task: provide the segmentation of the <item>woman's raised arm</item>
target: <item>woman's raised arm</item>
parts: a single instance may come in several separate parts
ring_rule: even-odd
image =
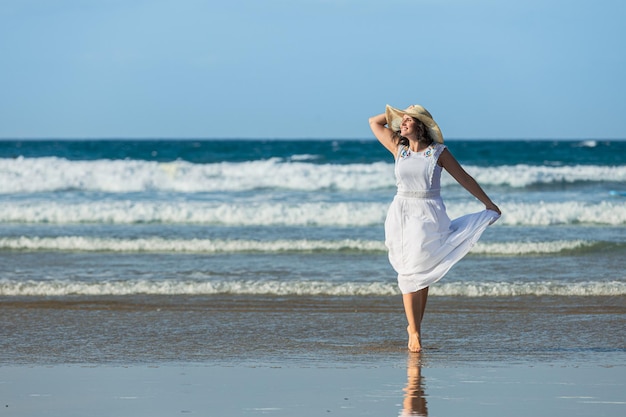
[[[370,128],[375,136],[384,147],[392,153],[395,158],[397,151],[397,144],[394,139],[394,135],[393,131],[386,126],[387,122],[385,112],[376,116],[370,117],[369,122]]]

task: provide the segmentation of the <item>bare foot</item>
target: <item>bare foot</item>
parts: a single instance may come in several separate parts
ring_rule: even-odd
[[[414,353],[418,353],[422,351],[421,344],[420,336],[418,332],[411,332],[409,328],[407,326],[407,331],[409,336],[408,341],[408,347],[409,351]]]

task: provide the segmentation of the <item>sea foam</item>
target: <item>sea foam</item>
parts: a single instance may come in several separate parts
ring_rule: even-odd
[[[309,191],[324,190],[339,190],[364,191],[391,188],[395,187],[393,164],[388,162],[379,162],[368,164],[316,164],[296,158],[290,161],[274,158],[266,160],[201,164],[179,161],[165,163],[135,160],[114,160],[72,161],[56,157],[0,159],[0,194],[46,192],[57,192],[71,190],[111,193],[128,193],[154,191],[188,193],[211,192],[231,192],[272,189]],[[515,165],[487,167],[469,166],[464,167],[483,185],[498,185],[521,188],[533,185],[581,182],[626,182],[626,166],[545,166]],[[444,175],[441,180],[444,185],[455,183],[450,176]]]
[[[4,280],[0,280],[0,296],[34,296],[38,297],[61,296],[106,296],[153,295],[217,295],[221,294],[244,295],[293,296],[386,296],[399,294],[396,283],[366,282],[288,281],[261,281],[247,280],[225,281],[182,281],[174,280],[152,281],[146,280],[95,282],[87,282],[63,280],[33,281]],[[452,282],[440,283],[431,287],[429,294],[433,296],[474,297],[560,296],[626,296],[626,281],[582,282],[573,283],[552,281],[534,282]]]
[[[0,237],[0,250],[55,251],[88,252],[164,253],[202,253],[209,254],[254,252],[259,253],[308,252],[340,252],[385,253],[386,249],[382,240],[342,239],[336,240],[284,239],[266,241],[245,239],[168,239],[160,237],[134,238],[108,238],[85,236],[69,236],[47,237],[22,236],[20,237]],[[532,242],[523,241],[479,243],[472,248],[471,253],[478,255],[522,256],[527,255],[553,255],[561,253],[568,253],[574,250],[593,250],[594,247],[603,248],[610,244],[602,242],[593,242],[582,240],[560,240],[556,241]]]
[[[106,200],[94,201],[47,201],[30,200],[0,201],[0,223],[38,223],[61,224],[84,223],[117,224],[155,223],[174,224],[201,224],[235,226],[335,226],[341,227],[372,226],[383,224],[389,204],[376,202],[240,202]],[[587,203],[578,201],[529,203],[513,202],[500,204],[503,214],[495,225],[536,226],[581,224],[602,225],[626,225],[626,203],[616,200]],[[456,204],[452,202],[447,204],[449,217],[455,218],[467,213],[485,209],[477,202]]]

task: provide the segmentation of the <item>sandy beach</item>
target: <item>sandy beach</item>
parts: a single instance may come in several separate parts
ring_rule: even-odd
[[[405,362],[392,367],[387,363],[344,367],[334,364],[301,367],[296,364],[281,366],[225,366],[206,364],[107,366],[87,366],[71,365],[2,367],[0,377],[2,416],[168,416],[186,414],[218,416],[312,416],[330,415],[353,416],[391,416],[406,415],[429,416],[623,416],[626,411],[626,375],[624,366],[508,365],[504,363],[476,363],[471,366],[421,367],[419,357],[407,353]]]

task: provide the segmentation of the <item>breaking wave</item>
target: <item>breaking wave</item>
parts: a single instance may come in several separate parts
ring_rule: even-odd
[[[146,280],[101,282],[81,282],[62,280],[38,281],[31,280],[26,281],[0,280],[0,296],[35,296],[39,297],[58,296],[111,296],[148,295],[217,295],[221,294],[244,295],[293,296],[384,296],[399,294],[395,283],[350,282],[337,283],[324,281],[255,281],[251,280],[229,281],[184,281],[176,280],[150,281]],[[479,283],[457,282],[438,284],[431,288],[429,294],[433,296],[474,297],[560,296],[617,296],[626,295],[626,282],[619,281],[567,283],[563,282],[541,281],[537,282],[483,282]]]
[[[280,158],[242,162],[228,162],[197,164],[184,161],[162,162],[135,160],[111,160],[73,161],[57,157],[0,159],[0,194],[19,194],[41,192],[85,191],[89,192],[126,193],[156,191],[189,193],[208,192],[234,192],[267,189],[278,189],[308,191],[325,190],[356,190],[363,191],[390,188],[394,188],[393,164],[386,162],[377,162],[369,164],[318,164],[307,162],[307,158],[294,158],[286,161]],[[591,165],[557,166],[507,165],[491,167],[466,166],[467,170],[483,185],[498,185],[520,188],[534,185],[585,182],[626,182],[626,166],[609,166]],[[449,175],[443,175],[443,184],[455,182]]]
[[[168,239],[160,237],[134,238],[113,238],[81,236],[35,237],[29,236],[0,238],[0,250],[47,251],[97,252],[154,253],[164,252],[171,253],[243,253],[247,252],[270,253],[293,252],[340,252],[385,253],[386,249],[382,241],[355,239],[325,240],[298,239],[262,240],[228,239]],[[530,242],[525,241],[478,243],[473,247],[471,253],[479,255],[499,255],[510,256],[567,254],[573,251],[585,251],[602,250],[616,244],[605,242],[593,242],[582,240],[560,240],[558,241]]]
[[[82,201],[76,202],[54,201],[0,201],[0,223],[37,223],[60,224],[86,223],[121,224],[148,223],[203,224],[234,226],[337,226],[341,227],[378,225],[383,224],[388,206],[388,202],[306,202],[300,203],[278,202],[257,202],[243,203],[231,202],[165,201]],[[626,225],[626,205],[621,201],[603,201],[595,203],[575,201],[530,203],[520,202],[500,204],[503,214],[496,225],[537,226],[579,224],[610,225]],[[448,203],[448,212],[451,218],[482,209],[480,204],[474,202],[466,204]]]

